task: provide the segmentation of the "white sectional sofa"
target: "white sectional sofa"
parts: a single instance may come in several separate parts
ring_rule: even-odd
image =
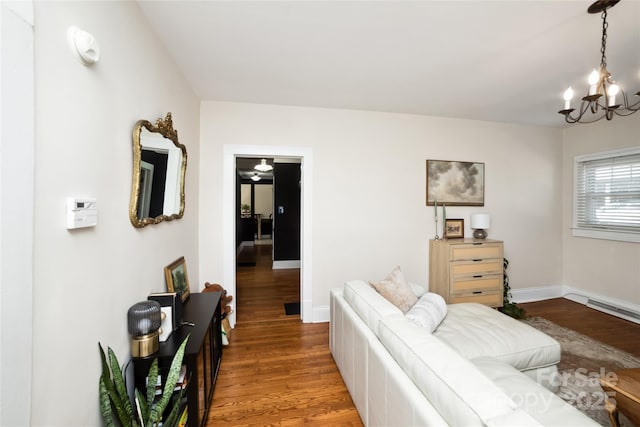
[[[430,333],[410,320],[365,281],[350,281],[343,288],[331,290],[330,349],[362,420],[366,426],[565,426],[598,426],[595,422],[565,402],[543,385],[551,386],[560,356],[560,346],[555,340],[523,323],[508,317],[488,307],[477,304],[455,304],[447,306],[447,315],[434,332]]]

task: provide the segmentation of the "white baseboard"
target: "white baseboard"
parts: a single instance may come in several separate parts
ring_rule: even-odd
[[[312,322],[315,323],[320,323],[329,322],[330,320],[330,307],[331,306],[327,305],[326,306],[314,307],[313,310],[313,318]]]
[[[283,261],[273,261],[272,269],[285,269],[300,268],[301,264],[300,265],[300,260],[287,260]]]
[[[302,313],[311,313],[310,317],[303,317],[303,323],[324,323],[330,321],[330,306],[328,305],[313,307],[310,300],[302,301],[301,309],[302,307]]]
[[[543,300],[562,297],[564,295],[563,288],[560,284],[556,286],[536,287],[521,289],[511,289],[512,301],[516,303],[523,303]]]

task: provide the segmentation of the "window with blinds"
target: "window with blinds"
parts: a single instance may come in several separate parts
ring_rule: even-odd
[[[629,150],[613,151],[584,156],[575,157],[574,235],[588,237],[611,238],[615,240],[628,240],[616,234],[625,233],[638,233],[640,238],[640,147]],[[598,236],[596,232],[605,232],[608,234]],[[580,233],[581,230],[595,232],[591,233]]]

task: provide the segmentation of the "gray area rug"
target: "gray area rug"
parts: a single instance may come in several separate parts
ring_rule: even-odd
[[[640,367],[640,359],[630,354],[590,338],[573,330],[562,327],[542,318],[533,317],[523,321],[555,339],[561,344],[561,359],[558,366],[559,374],[558,380],[559,388],[557,395],[605,427],[610,425],[608,414],[604,407],[606,396],[599,383],[600,376],[611,376],[615,370]],[[627,427],[633,427],[632,423],[620,413],[620,425]]]

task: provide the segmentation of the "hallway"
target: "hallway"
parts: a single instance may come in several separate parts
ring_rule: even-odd
[[[253,247],[255,252],[255,266],[238,266],[236,273],[236,287],[238,308],[237,313],[237,323],[240,324],[279,320],[300,320],[300,315],[286,316],[284,310],[284,303],[300,301],[300,269],[286,269],[276,270],[272,269],[271,245],[257,245]]]
[[[237,322],[231,334],[230,345],[224,348],[221,366],[208,419],[207,426],[272,425],[290,426],[315,425],[345,425],[362,426],[360,419],[329,351],[328,343],[329,323],[302,324],[299,315],[285,315],[284,303],[299,301],[300,269],[271,270],[271,246],[256,246],[256,266],[237,266],[236,282]]]

